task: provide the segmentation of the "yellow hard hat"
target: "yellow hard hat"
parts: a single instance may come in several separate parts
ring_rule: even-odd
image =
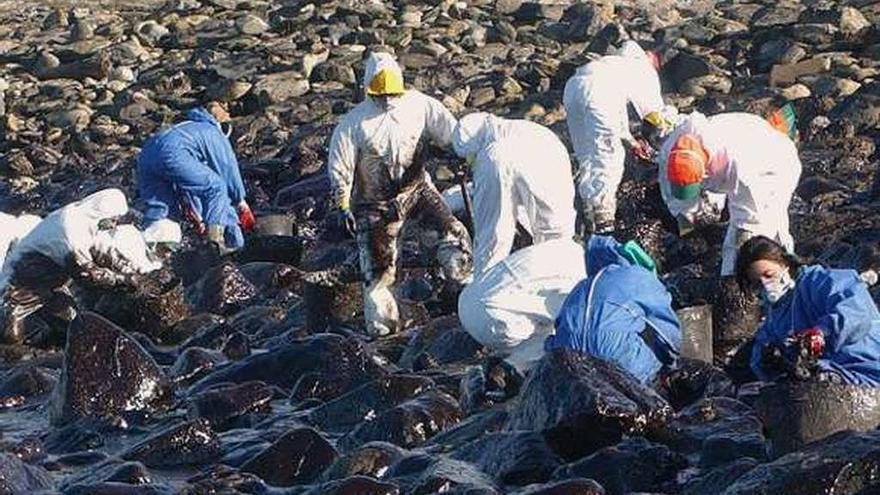
[[[366,91],[368,95],[375,96],[390,96],[403,94],[405,90],[402,74],[398,71],[386,68],[379,71],[372,79]]]

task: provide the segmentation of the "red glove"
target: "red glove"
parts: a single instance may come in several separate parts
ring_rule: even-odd
[[[639,159],[648,162],[654,162],[655,151],[651,145],[643,138],[636,139],[636,145],[632,149],[634,156]]]
[[[199,236],[205,235],[206,231],[206,227],[204,223],[200,217],[195,211],[189,203],[182,201],[181,200],[180,205],[184,217],[189,221],[190,221]]]
[[[822,355],[825,345],[824,332],[818,327],[813,327],[799,331],[794,335],[800,345],[800,347],[808,352],[811,357],[818,358]]]
[[[239,222],[243,231],[246,232],[251,232],[255,228],[256,222],[255,216],[249,206],[246,202],[242,201],[239,206]]]

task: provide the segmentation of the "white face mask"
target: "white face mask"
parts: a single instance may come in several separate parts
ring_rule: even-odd
[[[765,300],[772,304],[774,304],[781,299],[795,286],[795,282],[792,278],[787,270],[783,270],[776,279],[763,282],[763,287],[762,294]]]

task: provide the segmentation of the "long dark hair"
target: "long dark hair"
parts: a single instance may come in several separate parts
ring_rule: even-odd
[[[746,290],[750,288],[751,284],[748,278],[748,271],[753,262],[762,260],[773,261],[787,267],[792,278],[796,278],[798,271],[804,263],[800,258],[789,252],[781,245],[772,239],[762,236],[757,236],[750,239],[741,246],[738,252],[735,271],[737,281],[741,289]]]

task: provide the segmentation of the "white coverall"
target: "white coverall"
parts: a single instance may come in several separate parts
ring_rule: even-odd
[[[572,239],[575,226],[574,192],[570,161],[565,147],[555,134],[545,127],[529,121],[504,119],[485,113],[473,113],[461,119],[454,135],[454,147],[458,155],[473,161],[473,196],[475,240],[474,275],[478,277],[510,254],[516,232],[517,209],[526,211],[529,227],[535,245],[553,239]]]
[[[23,238],[32,231],[41,220],[41,218],[35,215],[23,214],[18,217],[4,213],[0,213],[0,268],[4,266],[7,253]]]
[[[683,202],[673,196],[666,170],[669,155],[677,138],[685,133],[696,134],[710,157],[702,187],[710,192],[726,195],[730,216],[730,220],[722,248],[721,276],[733,275],[738,248],[753,236],[762,235],[777,241],[793,254],[794,242],[789,229],[789,206],[800,177],[802,167],[795,145],[787,136],[776,130],[762,117],[746,113],[723,113],[708,118],[701,113],[695,112],[680,122],[661,147],[659,158],[659,175],[662,196],[672,215],[690,219],[701,206],[701,198]]]
[[[510,255],[479,276],[461,292],[458,303],[459,318],[465,330],[479,342],[492,350],[506,355],[509,362],[523,372],[543,356],[544,339],[554,331],[554,321],[568,294],[580,281],[586,278],[583,246],[569,238],[551,240],[522,249]]]
[[[350,205],[357,222],[361,269],[366,279],[364,299],[367,330],[373,334],[386,334],[395,331],[398,320],[398,310],[391,289],[396,277],[397,238],[405,218],[417,209],[427,209],[429,215],[437,217],[443,231],[438,256],[442,262],[455,258],[447,254],[455,247],[467,253],[469,273],[470,240],[463,225],[454,218],[422,165],[410,171],[418,144],[425,134],[439,146],[450,146],[456,119],[442,103],[416,90],[408,90],[398,97],[368,97],[342,118],[332,134],[328,160],[328,171],[337,205],[344,209]],[[365,89],[377,73],[384,69],[400,71],[400,67],[388,53],[375,53],[368,58],[363,85]],[[450,278],[456,270],[449,268]]]
[[[661,111],[664,106],[658,74],[644,50],[634,41],[626,41],[616,55],[608,55],[579,68],[566,84],[563,97],[569,132],[579,169],[577,187],[586,219],[595,222],[596,226],[613,226],[616,209],[616,192],[623,175],[626,153],[623,142],[635,142],[629,130],[628,104],[632,104],[641,120],[651,111]]]
[[[145,242],[140,232],[132,226],[120,226],[110,231],[99,230],[99,222],[121,216],[128,211],[127,199],[119,189],[106,189],[52,212],[15,246],[8,256],[0,281],[0,291],[2,295],[3,339],[19,343],[23,337],[24,319],[45,306],[55,307],[55,311],[69,319],[75,315],[68,287],[71,277],[85,277],[104,283],[114,281],[118,275],[145,273],[158,269],[161,265],[149,259]]]

